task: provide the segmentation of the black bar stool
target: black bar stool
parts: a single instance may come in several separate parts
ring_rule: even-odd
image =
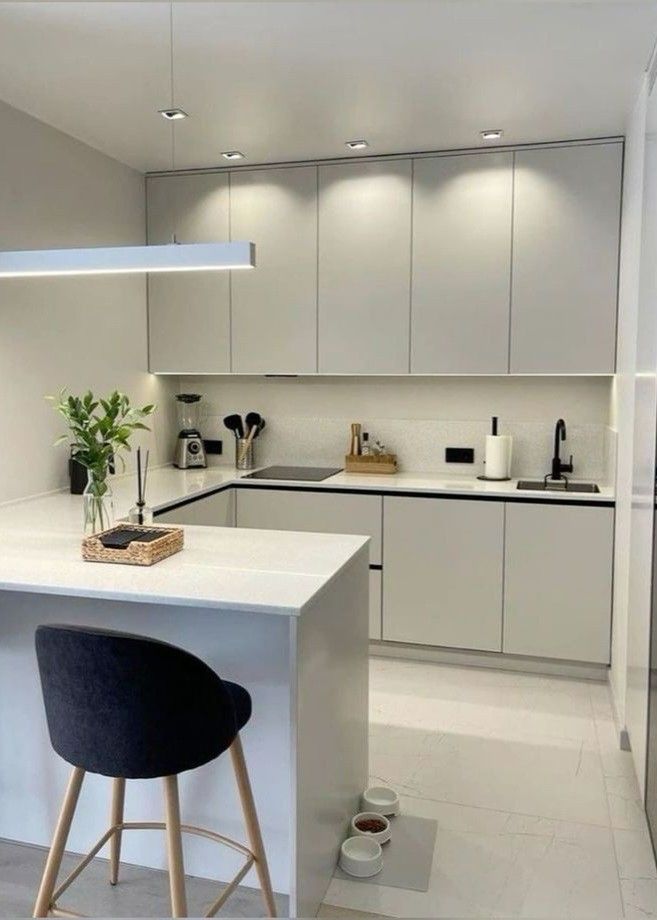
[[[254,864],[269,917],[276,917],[274,899],[260,829],[239,734],[251,716],[251,697],[242,686],[223,680],[201,660],[172,645],[144,637],[102,629],[61,625],[37,627],[36,648],[50,738],[55,751],[74,767],[60,813],[32,916],[82,916],[56,905],[59,898],[106,843],[110,842],[110,884],[117,884],[122,831],[132,829],[161,829],[166,830],[172,917],[187,917],[181,832],[199,835],[228,846],[244,855],[244,865],[205,914],[213,917]],[[213,832],[181,823],[177,774],[203,765],[230,750],[250,847]],[[110,828],[62,884],[55,886],[85,772],[101,774],[113,778]],[[126,778],[163,778],[166,822],[124,822],[123,809]]]

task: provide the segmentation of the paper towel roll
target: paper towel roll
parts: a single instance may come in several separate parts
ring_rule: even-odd
[[[502,480],[510,478],[512,454],[512,437],[499,435],[487,435],[485,447],[485,478],[490,479]]]

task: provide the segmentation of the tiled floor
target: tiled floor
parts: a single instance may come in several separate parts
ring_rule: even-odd
[[[580,681],[374,658],[371,665],[371,778],[389,783],[401,792],[404,811],[437,819],[438,831],[429,891],[424,893],[334,879],[319,917],[349,920],[374,920],[378,917],[505,918],[517,920],[632,920],[657,918],[657,877],[629,754],[618,750],[606,685]],[[167,878],[164,874],[125,866],[122,885],[113,890],[106,883],[107,864],[98,859],[76,883],[76,906],[100,916],[165,916],[168,912]],[[0,918],[29,916],[43,860],[43,852],[0,843]],[[263,916],[259,893],[244,889],[221,912],[229,916]],[[216,895],[216,885],[200,879],[189,879],[190,903],[196,911]]]
[[[400,793],[405,811],[436,818],[439,824],[430,888],[423,893],[334,879],[327,895],[327,904],[391,917],[492,918],[611,920],[657,917],[657,877],[630,757],[617,747],[607,686],[583,681],[374,658],[371,668],[371,778],[393,785]]]

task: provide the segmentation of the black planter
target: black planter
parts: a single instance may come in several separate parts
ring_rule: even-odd
[[[88,469],[72,457],[69,460],[69,467],[70,489],[71,494],[79,495],[83,493],[88,481]]]

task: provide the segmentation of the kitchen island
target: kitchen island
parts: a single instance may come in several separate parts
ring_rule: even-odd
[[[70,768],[50,748],[33,648],[34,632],[38,624],[62,622],[121,629],[165,640],[197,654],[222,676],[245,685],[253,696],[254,712],[243,738],[274,888],[289,897],[289,917],[314,916],[327,888],[343,836],[367,780],[368,539],[364,537],[198,527],[185,528],[185,550],[151,568],[84,563],[80,557],[81,498],[62,493],[0,507],[0,838],[48,846]],[[245,834],[228,757],[181,777],[181,801],[185,821],[243,839]],[[107,826],[110,780],[92,775],[85,784],[67,848],[85,853]],[[235,873],[232,853],[193,838],[185,843],[185,867],[188,874],[226,880]],[[126,820],[162,820],[160,783],[133,780],[127,784]],[[164,835],[135,832],[124,837],[122,860],[159,869],[166,866]],[[125,514],[128,484],[117,481],[117,512]],[[249,874],[244,883],[258,885]],[[74,908],[75,888],[68,903]]]

